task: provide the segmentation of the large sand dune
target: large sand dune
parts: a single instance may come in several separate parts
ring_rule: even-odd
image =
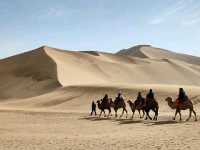
[[[91,51],[80,52],[76,51],[66,51],[44,46],[32,51],[1,60],[0,61],[0,117],[1,121],[0,130],[1,136],[0,140],[1,144],[0,149],[87,149],[181,149],[197,149],[200,143],[198,122],[183,122],[182,124],[171,120],[173,113],[164,100],[167,96],[171,96],[175,98],[179,87],[184,87],[193,101],[195,110],[199,113],[200,99],[200,58],[188,55],[179,54],[169,51],[148,46],[137,46],[129,49],[123,50],[115,54],[109,53]],[[96,100],[101,98],[107,92],[113,99],[121,89],[126,100],[135,98],[138,91],[145,95],[149,88],[153,88],[160,106],[159,119],[157,122],[145,121],[139,119],[137,115],[135,120],[118,119],[94,118],[87,117],[90,107],[91,100]],[[182,116],[186,118],[187,111]],[[130,115],[131,111],[128,109]]]
[[[132,54],[133,50],[131,49],[126,51],[125,55],[120,55],[123,51],[116,54],[97,52],[81,52],[65,51],[43,46],[44,47],[19,55],[4,59],[0,61],[0,100],[9,99],[24,98],[36,96],[49,92],[59,87],[88,85],[97,86],[118,86],[120,89],[120,86],[127,85],[132,86],[140,84],[150,84],[179,85],[200,86],[199,76],[200,78],[200,58],[186,55],[178,54],[151,47],[142,46],[134,51],[138,54]],[[143,53],[146,57],[140,57],[138,53]]]

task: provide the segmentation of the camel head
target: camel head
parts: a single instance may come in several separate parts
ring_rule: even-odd
[[[131,102],[133,101],[129,100],[127,102],[129,105],[133,103]]]
[[[168,104],[169,107],[173,109],[176,109],[176,103],[172,101],[174,100],[170,97],[166,98],[165,100]]]
[[[96,100],[98,101],[95,103],[100,104],[101,103],[100,100]]]
[[[173,102],[173,101],[171,97],[167,97],[165,100],[167,102],[171,102],[169,103]]]

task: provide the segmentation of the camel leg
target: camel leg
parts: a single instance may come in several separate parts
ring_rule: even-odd
[[[147,112],[146,110],[145,113],[146,111],[146,115],[145,120],[147,120],[148,119]]]
[[[142,118],[140,109],[138,109],[138,111],[140,118]]]
[[[148,118],[146,113],[146,115],[145,120],[149,119]]]
[[[153,120],[156,120],[156,116],[157,114],[155,109],[153,109],[153,110],[155,114]]]
[[[155,114],[154,115],[153,120],[155,120],[156,116],[156,110],[154,109],[152,109]]]
[[[158,120],[158,109],[156,112],[156,120]]]
[[[132,115],[131,119],[135,118],[134,117],[135,110],[136,109],[132,110]]]
[[[177,117],[178,110],[176,108],[175,117],[174,115],[173,120],[176,120],[176,115]]]
[[[189,113],[189,117],[185,120],[188,121],[189,121],[191,117],[192,113],[192,110],[190,108]]]
[[[159,110],[159,108],[156,108],[156,120],[158,120]]]
[[[145,114],[145,112],[146,111],[142,110],[143,114],[142,118],[144,118]]]
[[[124,109],[126,113],[126,118],[128,118],[128,111],[125,109],[127,108]]]
[[[109,113],[107,117],[109,118],[109,117],[111,113],[111,109],[109,107]]]
[[[141,119],[142,118],[143,118],[145,114],[144,110],[142,110],[142,114],[143,113],[141,116],[141,109],[139,109],[138,111]]]
[[[122,118],[124,114],[124,110],[125,111],[123,108],[122,115],[121,113],[120,118]]]
[[[180,109],[178,112],[180,117],[180,121],[182,121],[182,117]]]
[[[115,117],[116,119],[118,115],[117,114],[117,110],[115,110]]]
[[[99,119],[101,116],[103,111],[102,109],[99,115]]]
[[[104,111],[103,109],[104,115],[105,118],[106,116],[105,109]]]
[[[195,121],[197,121],[197,118],[196,113],[193,109],[192,111],[195,117]]]
[[[155,116],[154,116],[153,120],[157,120],[158,116],[158,109],[157,108],[153,111],[155,112]]]
[[[147,114],[146,119],[147,121],[148,117],[151,121],[152,119],[150,115],[149,116],[149,111],[146,111],[146,116]]]

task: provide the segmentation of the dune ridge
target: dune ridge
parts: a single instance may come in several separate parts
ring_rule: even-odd
[[[173,52],[165,49],[159,48],[154,47],[150,45],[139,45],[126,49],[118,51],[117,54],[124,55],[128,55],[136,57],[144,58],[155,59],[173,59],[189,63],[191,64],[200,65],[200,58],[195,56],[183,54]]]

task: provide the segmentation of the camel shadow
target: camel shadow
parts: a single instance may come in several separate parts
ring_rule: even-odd
[[[180,122],[172,120],[165,120],[161,121],[157,121],[152,123],[153,127],[155,125],[163,125],[176,124],[180,123]]]
[[[110,118],[106,118],[92,117],[81,117],[83,118],[79,118],[79,120],[84,120],[97,121],[110,120],[112,119]]]
[[[121,120],[119,123],[119,125],[132,124],[142,123],[144,121],[140,120]]]

